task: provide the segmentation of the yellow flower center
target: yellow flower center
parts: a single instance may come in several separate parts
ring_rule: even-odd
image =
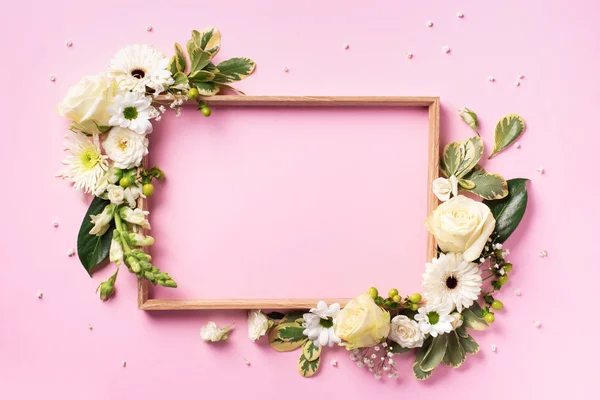
[[[125,151],[127,147],[128,143],[128,139],[126,138],[122,138],[119,140],[118,147],[123,151]]]
[[[100,160],[100,154],[93,148],[87,148],[80,154],[80,158],[81,164],[86,170],[90,170],[94,168],[98,164]]]

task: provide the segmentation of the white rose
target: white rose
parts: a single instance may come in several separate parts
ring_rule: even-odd
[[[118,205],[122,204],[125,198],[125,189],[122,187],[118,185],[109,185],[107,188],[108,194],[108,198],[113,204]]]
[[[129,129],[118,127],[113,127],[109,132],[102,145],[109,158],[114,161],[114,167],[122,169],[128,169],[139,166],[144,156],[148,154],[148,140],[145,135],[140,135]]]
[[[250,340],[255,341],[259,339],[266,334],[268,330],[272,325],[272,321],[268,319],[266,315],[259,310],[251,310],[248,314],[248,333]]]
[[[87,76],[75,85],[71,87],[62,102],[57,108],[59,114],[72,120],[76,128],[88,134],[96,134],[101,133],[98,126],[109,126],[110,115],[106,111],[107,106],[111,103],[116,91],[116,85],[108,78],[106,74],[97,74],[99,75]]]
[[[458,179],[453,175],[448,179],[446,179],[441,177],[434,180],[432,184],[432,191],[440,201],[446,201],[450,199],[451,195],[457,196],[458,190]]]
[[[391,329],[388,338],[397,343],[404,348],[412,348],[421,347],[423,344],[424,336],[419,327],[417,322],[404,315],[398,315],[391,320]]]
[[[459,195],[441,204],[427,219],[425,223],[426,228],[434,235],[440,248],[444,252],[462,253],[465,261],[472,261],[478,258],[495,227],[495,220],[490,210],[486,205],[463,196]]]
[[[215,323],[211,321],[201,328],[200,333],[201,338],[206,342],[216,342],[228,339],[228,332],[232,329],[231,325],[221,328]]]
[[[451,314],[451,316],[453,319],[453,321],[451,323],[453,330],[455,330],[459,328],[463,325],[463,318],[460,312],[455,312]]]

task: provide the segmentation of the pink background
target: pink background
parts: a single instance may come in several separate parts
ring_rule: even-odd
[[[5,266],[0,301],[0,385],[4,397],[14,399],[54,398],[89,399],[233,397],[344,398],[403,396],[500,399],[551,396],[590,399],[598,353],[594,338],[598,326],[595,303],[599,276],[595,254],[598,213],[594,203],[599,193],[595,180],[598,137],[593,125],[598,106],[598,48],[600,4],[594,1],[509,0],[504,2],[448,1],[370,1],[367,8],[346,2],[221,1],[213,4],[175,0],[165,3],[106,1],[100,3],[20,1],[5,7],[2,25],[4,143],[0,148],[3,176],[3,230],[1,246]],[[260,65],[255,75],[238,86],[251,95],[436,95],[442,98],[442,142],[468,137],[471,133],[455,112],[465,104],[477,111],[482,122],[481,130],[489,155],[496,119],[509,112],[521,113],[529,125],[520,149],[512,148],[485,166],[509,177],[530,177],[530,204],[525,222],[508,245],[515,268],[502,299],[506,306],[491,330],[475,335],[483,350],[457,371],[442,367],[425,383],[412,379],[409,357],[399,358],[400,381],[377,382],[365,371],[355,368],[342,350],[327,351],[318,378],[302,379],[295,370],[298,353],[277,354],[264,343],[254,344],[247,339],[244,312],[197,312],[145,313],[135,309],[135,279],[122,273],[116,298],[103,305],[92,292],[111,271],[106,269],[89,279],[74,258],[67,258],[87,204],[53,176],[60,165],[64,121],[55,115],[54,106],[80,77],[103,69],[116,50],[130,43],[149,42],[169,53],[173,41],[185,41],[191,29],[216,25],[225,36],[221,58],[248,54]],[[184,180],[185,167],[174,163],[179,153],[194,155],[181,144],[193,134],[192,123],[205,128],[224,120],[242,129],[245,125],[229,110],[207,120],[188,112],[174,129],[157,129],[154,145],[171,149],[155,153],[154,161],[168,170],[170,179],[157,195],[156,228],[162,252],[171,254],[178,238],[194,228],[183,227],[180,236],[166,226],[170,204],[185,205],[169,197],[189,183],[199,195],[204,188]],[[228,343],[210,346],[199,340],[199,328],[209,320],[237,326]],[[397,119],[409,131],[419,132],[419,117],[380,114],[372,118],[373,128],[385,144],[387,129]],[[276,115],[266,110],[241,115],[266,125],[266,131],[249,130],[250,137],[270,146],[276,130],[265,119]],[[407,266],[395,281],[403,293],[417,290],[422,265]],[[379,277],[372,274],[373,264],[362,269],[354,264],[352,284],[370,285]],[[234,148],[226,150],[231,162],[217,171],[225,177],[244,171]],[[213,291],[252,290],[230,273],[231,288],[221,281]],[[346,290],[348,284],[316,282],[314,290]],[[323,131],[326,149],[334,149],[335,128]],[[216,177],[197,169],[215,191],[220,187]],[[221,142],[258,145],[242,135]],[[194,263],[166,266],[176,276]],[[217,215],[195,209],[196,216],[218,222]],[[200,145],[207,137],[193,138],[205,156],[217,156]],[[235,186],[245,196],[259,196],[251,187]],[[344,119],[325,114],[323,119],[344,125]],[[264,275],[265,281],[275,286],[282,278]],[[520,87],[513,85],[519,72],[526,74]],[[220,160],[207,158],[198,161],[216,166]],[[261,158],[243,153],[254,166]],[[367,121],[369,116],[356,114],[354,122]],[[345,219],[327,213],[333,223]],[[342,190],[355,190],[342,179]],[[534,319],[543,322],[540,329],[533,328]],[[415,54],[412,60],[405,59],[406,50]],[[453,50],[448,54],[441,52],[444,44]],[[35,296],[38,290],[45,292],[42,301]],[[185,219],[180,209],[172,218]],[[334,358],[340,362],[336,369],[329,364]],[[75,44],[70,49],[64,45],[68,38]],[[436,23],[431,29],[425,26],[427,19]],[[299,137],[302,147],[313,143]],[[302,289],[290,283],[286,291]],[[521,289],[522,297],[513,296],[514,289]],[[400,162],[387,153],[387,162]],[[548,258],[536,257],[545,248]],[[324,164],[324,154],[314,154]],[[225,213],[227,204],[215,211]],[[346,161],[355,155],[343,153]]]

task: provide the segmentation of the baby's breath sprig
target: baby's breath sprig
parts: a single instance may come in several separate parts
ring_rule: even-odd
[[[500,300],[495,299],[494,295],[502,289],[502,287],[508,283],[508,275],[512,270],[513,264],[504,258],[511,253],[508,249],[504,248],[502,243],[497,242],[498,236],[495,234],[488,239],[488,242],[483,251],[479,261],[482,267],[489,271],[489,275],[482,280],[494,279],[491,282],[491,290],[483,293],[483,298],[486,306],[482,310],[483,317],[487,323],[493,323],[495,320],[495,313],[490,310],[500,311],[504,306]]]
[[[381,379],[384,375],[391,379],[398,379],[398,372],[395,366],[394,354],[389,346],[385,341],[379,345],[374,346],[369,348],[355,349],[351,351],[350,358],[360,368],[366,367],[371,372],[374,374],[375,379]]]

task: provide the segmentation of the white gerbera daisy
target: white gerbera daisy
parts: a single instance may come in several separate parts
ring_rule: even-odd
[[[423,276],[423,283],[424,295],[428,302],[434,306],[442,304],[452,308],[456,307],[458,312],[462,312],[463,308],[469,308],[478,297],[481,291],[482,282],[481,271],[477,264],[466,261],[460,253],[449,253],[447,254],[441,254],[437,259],[433,259],[431,263],[426,263],[426,270]]]
[[[416,314],[414,318],[418,323],[419,329],[425,334],[429,334],[434,337],[438,335],[451,332],[453,329],[452,322],[454,321],[454,317],[450,313],[451,309],[444,305],[433,306],[428,303],[426,306],[418,309],[418,314]]]
[[[157,49],[147,44],[127,46],[116,53],[110,63],[108,71],[109,75],[116,80],[119,88],[123,90],[145,93],[146,87],[150,87],[157,93],[165,91],[165,85],[169,85],[174,82],[168,69],[169,59],[165,57],[163,53]]]
[[[337,315],[340,310],[340,306],[339,303],[335,303],[328,307],[324,301],[319,301],[317,307],[310,310],[310,312],[303,314],[305,330],[303,332],[317,347],[326,345],[330,347],[334,344],[339,344],[341,341],[334,332],[333,326]]]
[[[94,135],[94,142],[85,135],[77,132],[69,131],[65,137],[67,140],[65,143],[65,151],[72,152],[62,162],[66,167],[56,175],[74,184],[74,188],[78,191],[86,193],[93,193],[98,182],[108,168],[107,156],[102,155],[98,142],[97,135]]]
[[[102,145],[108,156],[114,163],[114,167],[122,169],[128,169],[139,166],[144,156],[148,154],[148,140],[144,135],[140,135],[129,129],[125,128],[115,127],[110,130]]]
[[[109,123],[112,126],[119,126],[123,128],[128,128],[140,134],[152,133],[153,127],[149,120],[158,114],[156,110],[151,105],[152,101],[151,98],[143,94],[132,92],[122,92],[115,96],[112,104],[107,107],[107,111],[111,116]]]

